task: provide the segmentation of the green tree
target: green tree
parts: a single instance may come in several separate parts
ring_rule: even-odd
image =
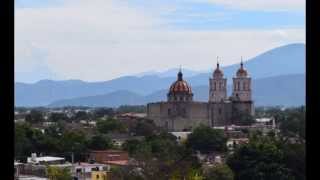
[[[72,177],[69,169],[67,168],[63,168],[51,166],[48,166],[47,169],[47,174],[50,180],[72,180]]]
[[[50,121],[56,122],[61,121],[65,121],[69,120],[69,119],[65,113],[52,113],[49,118]]]
[[[305,108],[303,107],[297,107],[299,108],[295,108],[287,109],[284,113],[284,117],[280,123],[280,130],[282,135],[286,137],[298,137],[302,139],[305,139]]]
[[[30,124],[42,122],[44,119],[42,111],[37,110],[33,109],[34,110],[31,110],[29,114],[26,115],[25,120],[27,122],[32,123]]]
[[[295,177],[295,179],[300,180],[305,180],[306,178],[306,159],[305,144],[303,143],[297,143],[293,144],[289,143],[282,143],[282,147],[284,152],[284,161],[286,165],[292,172]]]
[[[228,157],[227,162],[229,166],[233,171],[235,175],[235,180],[253,180],[257,179],[268,180],[278,179],[283,180],[294,179],[294,177],[291,170],[286,166],[284,156],[284,151],[279,146],[282,144],[274,138],[266,136],[255,136],[251,138],[249,143],[241,146],[235,150],[234,154]]]
[[[201,125],[199,127],[195,128],[193,132],[189,135],[186,144],[187,147],[191,148],[196,151],[198,150],[202,153],[206,153],[208,152],[215,151],[222,152],[227,150],[226,145],[227,138],[222,130],[213,129],[207,126]]]
[[[232,180],[234,179],[234,175],[232,170],[227,166],[229,165],[223,164],[219,164],[209,169],[205,175],[206,179],[207,180]]]
[[[93,136],[88,142],[88,148],[92,150],[103,150],[107,149],[112,148],[112,140],[107,136],[105,135],[100,134]]]
[[[65,131],[62,135],[59,141],[60,152],[70,154],[71,152],[75,154],[74,155],[75,161],[84,159],[83,154],[87,152],[87,138],[84,132],[80,131],[72,130],[68,130],[70,131]]]
[[[76,112],[73,118],[75,118],[73,119],[77,121],[84,120],[89,120],[91,118],[89,114],[85,111],[79,111],[77,112]]]
[[[115,111],[111,108],[100,108],[96,109],[93,113],[93,115],[95,119],[100,118],[102,118],[106,116],[109,117],[113,117],[115,115]]]
[[[15,127],[15,158],[21,159],[19,158],[23,157],[30,155],[33,149],[33,146],[30,140],[27,135],[28,132],[31,132],[31,128],[29,124],[16,124]],[[21,158],[23,159],[25,158]]]
[[[109,118],[105,120],[104,119],[97,121],[97,128],[100,133],[107,134],[111,132],[125,132],[126,130],[126,129],[125,125],[120,122],[119,120],[111,118]]]
[[[146,119],[139,119],[137,122],[130,131],[134,133],[139,136],[149,136],[154,135],[157,131],[158,129],[154,122],[154,121]]]

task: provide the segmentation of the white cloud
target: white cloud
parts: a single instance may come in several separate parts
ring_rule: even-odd
[[[228,7],[239,9],[255,10],[270,11],[290,11],[294,10],[299,11],[304,11],[305,9],[305,0],[188,0],[186,1],[203,2],[207,2],[215,4],[224,5]]]
[[[187,30],[172,30],[166,27],[167,22],[159,17],[131,8],[126,3],[115,3],[115,1],[93,0],[68,0],[64,6],[49,8],[20,8],[16,10],[15,28],[16,54],[16,71],[23,71],[23,69],[36,69],[37,63],[45,63],[52,72],[68,79],[79,79],[91,81],[107,80],[124,75],[137,73],[150,70],[161,70],[181,65],[186,68],[191,68],[196,70],[207,69],[214,66],[216,55],[222,57],[221,63],[226,65],[238,62],[240,55],[249,58],[274,47],[294,42],[305,42],[304,29],[246,30],[195,31]],[[46,55],[39,58],[34,55],[35,49],[44,49]]]

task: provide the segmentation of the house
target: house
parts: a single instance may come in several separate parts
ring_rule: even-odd
[[[145,138],[142,136],[132,136],[128,134],[124,133],[109,133],[108,135],[112,140],[114,146],[121,147],[123,144],[124,143],[128,140],[142,140]]]
[[[119,150],[104,150],[100,151],[91,151],[89,157],[89,161],[96,161],[94,162],[110,165],[120,166],[124,166],[128,165],[128,163],[129,157],[128,152]]]
[[[110,180],[111,178],[111,172],[107,171],[92,171],[91,176],[91,180]]]
[[[65,162],[65,158],[59,157],[53,157],[49,156],[37,157],[36,153],[32,153],[31,157],[28,157],[27,159],[27,163],[31,164],[42,165],[47,165],[64,164]]]
[[[79,179],[89,179],[91,178],[91,174],[95,171],[103,171],[107,169],[110,170],[110,166],[109,166],[105,164],[95,163],[90,163],[81,162],[73,164],[72,173],[73,175]]]
[[[188,135],[192,133],[193,132],[188,131],[184,132],[169,132],[176,137],[178,142],[180,143],[186,140],[187,140]]]

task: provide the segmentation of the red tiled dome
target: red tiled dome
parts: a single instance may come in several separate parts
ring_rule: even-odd
[[[178,73],[178,77],[177,81],[176,81],[170,86],[169,93],[183,93],[192,94],[192,92],[191,88],[187,82],[183,80],[182,75],[182,73],[180,72]]]
[[[192,92],[191,88],[186,81],[182,80],[177,80],[177,81],[173,83],[170,87],[170,92],[173,93],[182,92],[186,93],[191,94]]]

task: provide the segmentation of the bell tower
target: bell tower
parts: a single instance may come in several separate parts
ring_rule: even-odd
[[[209,79],[209,83],[210,87],[209,92],[209,102],[220,102],[226,99],[227,97],[227,79],[223,77],[223,72],[220,68],[219,66],[219,62],[217,60],[217,66],[214,72],[213,73],[213,77]]]
[[[242,56],[241,59],[240,67],[237,72],[235,77],[233,79],[233,91],[232,96],[234,100],[239,101],[251,101],[252,96],[251,87],[251,79],[246,71],[243,66]]]

